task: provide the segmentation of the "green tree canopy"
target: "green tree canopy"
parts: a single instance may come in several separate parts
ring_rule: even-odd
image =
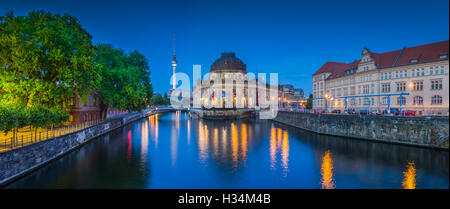
[[[150,71],[146,57],[135,50],[128,54],[120,49],[115,49],[111,44],[98,44],[96,47],[96,57],[95,62],[99,67],[102,78],[98,86],[98,91],[102,104],[102,114],[104,118],[107,108],[112,108],[120,110],[127,110],[134,111],[143,109],[148,105],[153,94],[153,90],[150,78]]]
[[[166,93],[163,97],[161,94],[155,94],[151,99],[151,100],[150,104],[154,106],[164,105],[168,105],[170,102],[168,97],[167,99],[167,95]]]
[[[313,99],[313,95],[311,94],[309,94],[309,96],[305,106],[307,110],[308,109],[312,109],[313,104],[312,101],[313,103],[312,97]]]
[[[21,128],[27,125],[29,121],[28,115],[26,113],[26,108],[24,104],[13,102],[2,102],[4,103],[0,103],[0,131],[3,131],[5,135],[10,131],[11,131],[15,129]]]
[[[12,12],[0,17],[0,100],[20,100],[27,104],[44,104],[50,107],[71,101],[75,92],[82,97],[88,95],[100,78],[94,64],[95,52],[91,41],[91,37],[82,27],[77,19],[67,14],[63,15],[53,14],[41,10],[32,12],[25,16],[14,16]]]

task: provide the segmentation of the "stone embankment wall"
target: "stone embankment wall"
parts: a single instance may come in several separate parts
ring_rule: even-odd
[[[331,135],[379,141],[384,142],[397,143],[437,148],[443,148],[448,149],[449,129],[449,117],[409,117],[387,116],[357,115],[323,114],[315,114],[295,112],[289,112],[279,111],[277,117],[272,120],[282,123],[321,134]]]
[[[13,180],[35,169],[40,167],[57,158],[81,146],[87,142],[97,137],[129,123],[149,115],[156,113],[157,112],[144,112],[140,113],[131,113],[117,118],[109,119],[102,123],[82,130],[43,141],[5,152],[0,153],[0,187]]]

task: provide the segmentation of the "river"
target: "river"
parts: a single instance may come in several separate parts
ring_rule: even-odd
[[[366,188],[449,188],[449,151],[443,151],[399,145],[386,144],[367,141],[320,135],[315,134],[266,120],[243,120],[239,121],[205,120],[190,118],[188,113],[182,112],[153,115],[111,132],[56,160],[7,186],[6,188],[184,188],[295,188],[303,189]]]

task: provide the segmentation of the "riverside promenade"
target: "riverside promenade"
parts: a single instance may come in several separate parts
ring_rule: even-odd
[[[82,146],[86,143],[100,136],[125,125],[129,123],[145,117],[159,113],[173,111],[174,109],[167,107],[158,107],[156,108],[148,109],[138,112],[116,115],[96,124],[75,130],[72,132],[45,139],[46,140],[36,141],[23,146],[16,147],[8,151],[0,152],[0,187],[38,168],[43,166],[52,161]]]
[[[449,120],[448,116],[417,117],[392,116],[364,115],[330,114],[319,114],[289,111],[279,111],[274,121],[299,128],[320,134],[337,136],[376,141],[380,142],[401,144],[433,148],[445,149],[448,150],[449,130]]]

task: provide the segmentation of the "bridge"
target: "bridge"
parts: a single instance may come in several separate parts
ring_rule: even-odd
[[[212,108],[208,109],[202,108],[174,108],[171,106],[160,106],[156,107],[152,107],[144,110],[145,116],[149,116],[154,114],[161,113],[177,111],[182,111],[189,112],[199,118],[208,119],[236,119],[247,118],[257,113],[255,109],[249,108]]]

